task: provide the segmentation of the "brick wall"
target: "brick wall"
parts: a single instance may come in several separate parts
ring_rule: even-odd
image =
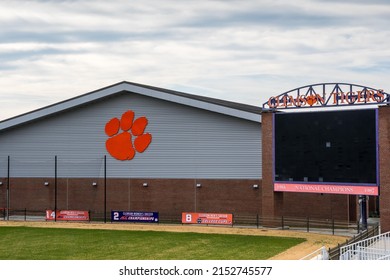
[[[380,183],[380,213],[381,231],[384,232],[390,231],[390,106],[384,106],[379,108],[379,147]]]
[[[302,218],[307,217],[321,219],[334,219],[340,221],[349,221],[349,210],[348,212],[349,204],[349,196],[347,195],[318,194],[313,193],[284,193],[284,205],[283,214],[284,216]]]
[[[106,207],[107,211],[114,210],[157,211],[162,215],[181,218],[181,213],[187,211],[232,213],[240,215],[252,215],[261,214],[261,188],[253,188],[253,185],[261,186],[261,180],[203,179],[107,179],[106,198],[107,202]],[[95,179],[91,178],[71,179],[57,178],[57,209],[104,211],[104,182],[102,178]],[[55,187],[54,178],[12,178],[10,189],[10,209],[21,210],[26,209],[31,210],[39,210],[54,209],[55,201]],[[2,186],[0,190],[2,208],[6,206],[6,188]],[[200,188],[196,187],[197,182],[201,184]],[[97,182],[97,186],[93,186],[93,182]],[[144,187],[143,183],[147,183],[148,187]],[[46,187],[45,182],[50,183]]]
[[[283,204],[284,194],[280,192],[274,192],[273,181],[273,170],[274,166],[273,157],[273,113],[263,113],[262,116],[262,176],[263,174],[262,183],[262,214],[264,217],[271,218],[278,217],[283,215]]]
[[[264,187],[261,180],[186,179],[124,179],[107,179],[107,202],[106,207],[107,211],[114,210],[157,211],[165,217],[180,218],[181,212],[209,212],[232,213],[236,215],[247,216],[257,215],[267,218],[284,216],[288,217],[329,219],[333,217],[337,220],[346,220],[348,213],[348,196],[339,195],[292,193],[274,193],[272,184],[267,188],[272,198],[263,195]],[[104,181],[101,177],[96,179],[90,178],[70,179],[58,178],[57,183],[57,209],[80,210],[89,210],[104,213]],[[39,210],[54,209],[55,201],[54,178],[12,178],[10,188],[10,208],[16,210]],[[6,207],[6,188],[4,184],[0,189],[0,208]],[[148,186],[144,188],[143,184],[147,182]],[[97,182],[97,186],[93,186],[93,182]],[[257,184],[259,188],[252,187]],[[48,187],[43,183],[48,182]],[[199,183],[201,187],[195,187]]]
[[[196,211],[203,212],[226,212],[244,215],[247,214],[257,214],[261,215],[261,207],[262,203],[261,198],[262,198],[261,181],[257,180],[201,180],[197,181],[202,184],[202,187],[196,189]],[[253,188],[253,185],[258,185],[260,188]]]
[[[0,207],[1,211],[7,207],[7,202],[6,198],[7,194],[7,178],[0,178],[0,182],[2,182],[2,185],[0,185]]]

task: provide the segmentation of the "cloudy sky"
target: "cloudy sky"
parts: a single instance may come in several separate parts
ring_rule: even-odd
[[[74,0],[63,1],[55,0],[0,0],[0,120],[5,119],[125,80],[154,86],[260,106],[271,96],[308,84],[326,82],[345,82],[359,84],[390,91],[390,0],[384,0],[247,0],[181,0],[144,0],[140,1]]]

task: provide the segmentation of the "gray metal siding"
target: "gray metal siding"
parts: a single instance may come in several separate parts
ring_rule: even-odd
[[[107,177],[175,178],[241,178],[256,179],[261,178],[261,124],[259,123],[166,101],[135,94],[118,94],[105,99],[24,125],[0,132],[0,177],[5,173],[7,156],[11,155],[11,177],[52,177],[54,173],[54,155],[58,160],[58,177],[102,177],[104,168],[103,156],[107,154]],[[141,154],[137,153],[133,160],[124,162],[115,160],[106,152],[105,143],[107,137],[104,132],[105,123],[113,117],[119,117],[128,109],[135,111],[135,117],[146,116],[149,121],[146,131],[152,134],[152,142],[147,150]]]

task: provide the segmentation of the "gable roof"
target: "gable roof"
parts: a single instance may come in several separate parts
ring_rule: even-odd
[[[2,130],[26,123],[71,109],[104,98],[120,93],[128,92],[147,96],[167,101],[211,111],[257,122],[261,122],[261,115],[262,109],[260,107],[202,96],[145,85],[124,81],[73,98],[26,113],[0,122],[0,130]]]

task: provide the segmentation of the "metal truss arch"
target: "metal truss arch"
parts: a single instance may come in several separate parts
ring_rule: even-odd
[[[263,104],[263,110],[289,109],[306,108],[344,106],[371,105],[390,104],[390,94],[383,91],[383,89],[377,89],[370,87],[356,84],[335,82],[336,83],[320,83],[303,86],[285,92],[277,96],[270,97],[268,101]]]

